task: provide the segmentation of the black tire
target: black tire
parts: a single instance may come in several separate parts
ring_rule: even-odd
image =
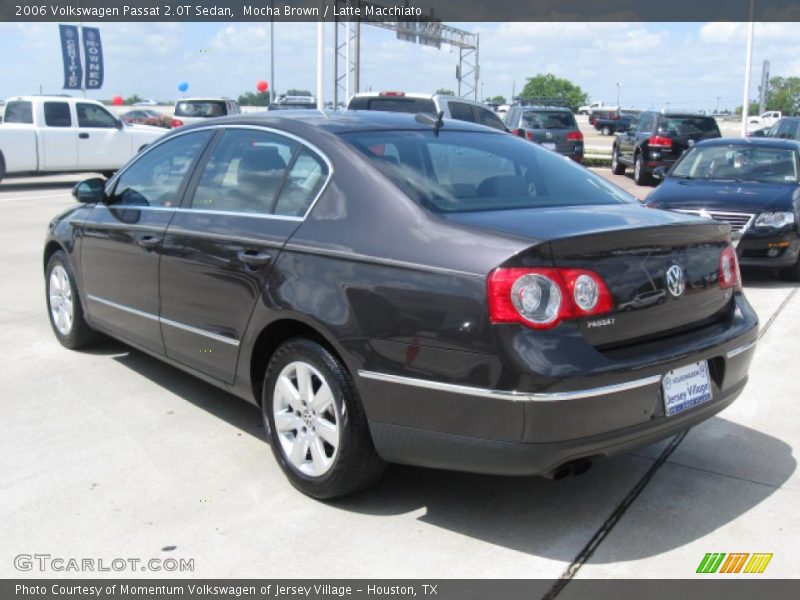
[[[636,185],[643,186],[649,185],[652,181],[652,176],[645,171],[641,152],[634,157],[634,181]]]
[[[793,282],[800,282],[800,259],[799,257],[793,266],[785,268],[780,271],[780,276],[783,280]]]
[[[1,182],[5,174],[5,169],[6,169],[3,155],[1,153],[0,155],[0,182]]]
[[[64,252],[59,250],[52,255],[48,261],[45,273],[46,301],[49,320],[55,336],[64,347],[75,350],[89,346],[97,340],[99,336],[85,321],[83,310],[74,275],[68,260]],[[65,331],[57,325],[54,315],[51,297],[60,295],[54,290],[50,290],[53,283],[53,273],[57,267],[61,268],[66,275],[66,283],[71,299],[71,326]]]
[[[267,434],[275,457],[281,468],[293,486],[305,494],[318,499],[331,499],[344,496],[368,487],[378,481],[385,471],[386,465],[376,453],[369,433],[367,421],[356,387],[349,372],[331,352],[317,342],[304,338],[293,338],[279,347],[270,360],[266,371],[262,396],[262,413]],[[334,404],[339,431],[338,443],[331,466],[322,475],[314,476],[303,472],[293,464],[279,438],[273,409],[279,377],[283,371],[298,362],[311,366],[322,376],[330,389]],[[301,434],[299,430],[301,425],[305,435],[316,435],[306,431],[305,421],[310,405],[302,404],[306,408],[302,416],[297,413],[298,429],[288,431],[287,437],[294,436],[297,444]],[[310,456],[313,464],[313,453],[310,447],[302,453],[304,461]],[[295,418],[288,410],[289,418]],[[319,386],[324,384],[317,380]]]
[[[612,154],[611,167],[612,173],[616,175],[624,175],[626,168],[619,160],[619,148],[615,145],[612,150]]]

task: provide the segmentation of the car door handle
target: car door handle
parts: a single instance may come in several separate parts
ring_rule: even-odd
[[[251,250],[242,250],[237,253],[239,260],[249,266],[261,266],[270,262],[272,258],[271,254],[264,252],[259,252]]]
[[[147,235],[141,237],[137,239],[137,244],[146,249],[151,249],[156,247],[162,241],[161,237],[151,235]]]
[[[79,133],[79,136],[77,136],[81,139],[86,139],[90,138],[89,133]]]

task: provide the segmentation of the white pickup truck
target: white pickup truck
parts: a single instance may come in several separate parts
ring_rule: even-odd
[[[166,131],[162,128],[139,125],[126,125],[101,103],[93,100],[63,96],[25,96],[7,98],[0,128],[0,181],[7,174],[33,174],[92,171],[109,175],[121,167],[142,148],[162,136]]]

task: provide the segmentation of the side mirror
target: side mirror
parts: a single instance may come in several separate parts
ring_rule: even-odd
[[[115,125],[116,129],[121,130],[124,128],[125,124],[120,118],[118,118],[116,119],[116,123]]]
[[[667,174],[667,168],[664,166],[658,166],[653,170],[652,174],[653,178],[658,180],[662,180],[666,178]]]
[[[754,137],[761,138],[766,137],[766,134],[764,129],[758,129],[760,130],[753,131],[748,134],[748,137]]]
[[[102,203],[105,199],[104,189],[106,180],[98,177],[84,180],[75,185],[72,191],[72,195],[78,202],[90,204],[93,203]]]

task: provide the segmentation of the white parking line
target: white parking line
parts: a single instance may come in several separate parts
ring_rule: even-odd
[[[56,194],[36,195],[16,196],[8,197],[0,193],[0,202],[22,201],[27,200],[33,200],[55,198],[68,198],[69,194],[61,193]]]

